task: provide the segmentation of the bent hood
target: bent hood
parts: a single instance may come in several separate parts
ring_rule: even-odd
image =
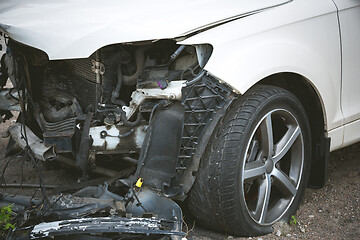
[[[67,0],[58,1],[48,0],[2,0],[0,4],[0,27],[14,40],[42,50],[47,53],[50,59],[82,58],[90,56],[93,52],[102,47],[110,44],[163,39],[169,39],[186,36],[192,33],[272,7],[286,3],[289,0],[260,0],[254,1],[246,0],[196,0],[180,1],[158,0],[154,1],[142,0],[127,1],[123,0],[79,0],[75,1]]]

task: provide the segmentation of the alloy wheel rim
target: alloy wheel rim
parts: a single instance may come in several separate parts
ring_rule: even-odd
[[[284,109],[276,109],[267,113],[256,126],[250,136],[245,153],[241,183],[243,187],[242,196],[244,199],[248,213],[255,222],[261,225],[271,225],[282,217],[288,209],[296,196],[301,180],[304,163],[304,144],[301,129],[298,122],[292,113]]]

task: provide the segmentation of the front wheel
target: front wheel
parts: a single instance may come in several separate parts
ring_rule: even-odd
[[[262,85],[251,89],[234,103],[218,126],[214,133],[201,162],[195,183],[190,193],[188,200],[189,207],[199,222],[211,228],[236,235],[253,236],[265,234],[272,231],[271,225],[280,220],[286,220],[297,210],[305,191],[309,174],[311,146],[308,121],[304,110],[301,104],[293,94],[281,88]]]

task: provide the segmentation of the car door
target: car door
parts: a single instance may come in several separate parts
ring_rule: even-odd
[[[333,0],[338,9],[338,13],[340,30],[342,47],[342,98],[342,103],[341,103],[344,116],[345,129],[344,134],[344,146],[349,145],[360,140],[360,0]]]

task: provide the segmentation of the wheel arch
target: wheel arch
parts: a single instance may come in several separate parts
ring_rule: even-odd
[[[283,88],[295,95],[301,103],[304,108],[307,115],[310,127],[312,146],[312,153],[310,174],[308,186],[316,188],[320,188],[325,185],[327,178],[327,166],[330,149],[330,139],[326,137],[326,131],[325,127],[326,115],[325,109],[320,96],[315,88],[307,78],[299,74],[291,72],[282,72],[273,74],[259,81],[257,84],[271,85]]]
[[[315,88],[308,79],[301,75],[296,73],[290,72],[282,72],[280,73],[276,73],[262,79],[257,84],[271,85],[283,88],[295,95],[302,104],[305,110],[308,117],[311,130],[313,135],[314,131],[317,134],[323,134],[325,130],[324,126],[325,126],[326,113],[322,101]]]

